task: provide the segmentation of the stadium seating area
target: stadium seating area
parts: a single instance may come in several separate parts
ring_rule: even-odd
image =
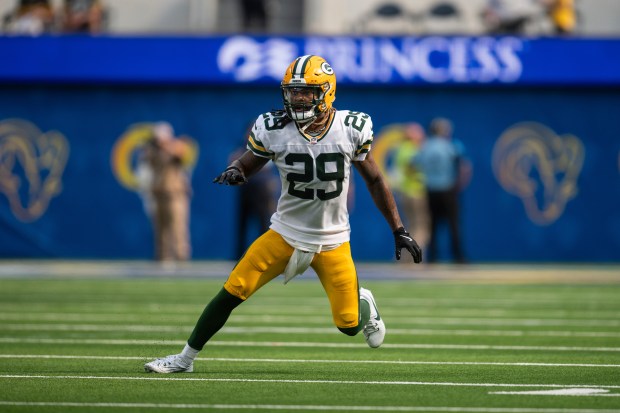
[[[380,34],[423,34],[434,33],[483,34],[487,29],[481,14],[489,0],[418,0],[414,2],[405,0],[342,0],[337,2],[326,0],[303,1],[265,0],[266,26],[261,30],[274,34],[315,34],[328,35],[369,33]],[[155,2],[148,0],[102,0],[109,13],[108,31],[115,34],[148,33],[221,33],[225,34],[244,31],[241,1],[209,0],[159,0]],[[588,36],[615,36],[620,34],[620,2],[613,0],[574,0],[578,18],[576,34]],[[533,7],[525,29],[527,35],[542,35],[550,33],[550,26],[542,7]],[[19,0],[3,0],[0,4],[0,16],[8,16],[14,9]],[[60,10],[63,0],[48,0],[55,10]],[[537,0],[518,0],[510,3],[527,2],[531,4]]]

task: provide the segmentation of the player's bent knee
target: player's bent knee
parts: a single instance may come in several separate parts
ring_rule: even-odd
[[[348,313],[343,313],[339,314],[338,318],[335,318],[336,325],[339,326],[354,326],[358,324],[359,322],[359,315],[356,311],[355,313],[351,312],[346,312]]]
[[[341,313],[336,323],[336,324],[341,332],[347,335],[352,336],[356,335],[360,331],[362,326],[359,323],[359,315],[356,313]],[[351,326],[349,327],[340,327],[342,326]]]

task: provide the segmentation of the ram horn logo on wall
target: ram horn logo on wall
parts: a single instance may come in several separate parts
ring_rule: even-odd
[[[0,192],[7,197],[12,212],[17,219],[24,222],[32,222],[40,218],[46,211],[52,198],[62,192],[62,177],[69,155],[69,147],[67,139],[57,131],[52,131],[44,133],[33,124],[27,121],[19,119],[9,119],[0,121]]]
[[[508,192],[520,198],[530,219],[535,223],[541,225],[548,225],[556,221],[563,213],[567,203],[578,194],[577,181],[582,168],[585,155],[583,144],[577,136],[569,135],[559,136],[546,126],[533,122],[525,122],[511,126],[500,137],[496,143],[493,152],[493,170],[500,185]]]
[[[138,123],[130,126],[121,137],[118,138],[112,150],[111,159],[111,164],[112,170],[119,183],[129,190],[139,192],[143,191],[146,185],[145,181],[149,179],[145,174],[141,167],[140,157],[145,145],[152,139],[154,123]],[[198,153],[198,144],[192,139],[186,136],[179,138],[186,140],[190,145],[192,149],[182,160],[184,166],[189,170],[193,169],[197,161]]]

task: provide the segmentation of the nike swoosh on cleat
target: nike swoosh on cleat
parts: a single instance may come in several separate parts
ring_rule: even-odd
[[[376,320],[381,320],[380,314],[379,313],[378,308],[373,298],[371,298],[372,302],[372,304],[374,307],[376,311],[377,315]]]

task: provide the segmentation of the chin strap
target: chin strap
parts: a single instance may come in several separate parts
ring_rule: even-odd
[[[299,130],[302,134],[306,134],[306,129],[316,121],[316,116],[314,119],[307,121],[304,124],[303,122],[303,126],[299,126]],[[297,122],[298,124],[298,125],[302,122]]]
[[[312,125],[316,123],[318,116],[315,116],[314,118],[307,121],[303,122],[303,126],[299,126],[301,122],[297,121],[298,126],[299,130],[302,134],[306,135],[306,129]],[[329,122],[333,108],[327,112],[325,117],[322,122],[325,126]],[[319,130],[320,133],[323,130]]]

